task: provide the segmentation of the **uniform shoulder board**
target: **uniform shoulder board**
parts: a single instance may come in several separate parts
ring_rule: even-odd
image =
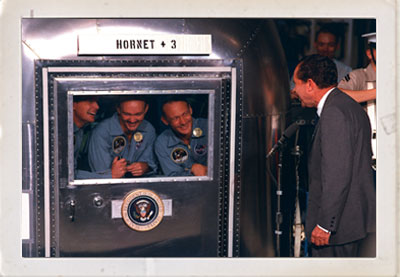
[[[350,79],[350,75],[348,74],[343,78],[348,82]]]

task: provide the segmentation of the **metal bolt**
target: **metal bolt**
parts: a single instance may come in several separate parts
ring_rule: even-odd
[[[102,197],[100,196],[95,196],[93,200],[94,205],[98,207],[102,206],[104,201]]]

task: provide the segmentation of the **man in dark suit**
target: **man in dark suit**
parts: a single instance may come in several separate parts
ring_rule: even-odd
[[[360,105],[347,95],[336,88],[337,82],[337,71],[335,65],[329,58],[318,55],[312,55],[304,58],[297,66],[294,73],[294,79],[295,85],[294,92],[300,99],[303,107],[316,107],[319,120],[314,132],[309,158],[308,168],[309,174],[309,196],[306,221],[306,234],[311,244],[312,257],[357,257],[360,244],[369,232],[375,232],[376,209],[375,194],[371,163],[371,126],[367,115]]]

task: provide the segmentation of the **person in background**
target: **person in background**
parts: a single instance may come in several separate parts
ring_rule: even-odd
[[[376,164],[376,128],[377,130],[376,121],[376,32],[362,35],[367,39],[368,47],[366,51],[366,55],[368,59],[368,67],[357,69],[351,72],[342,79],[338,85],[340,89],[362,105],[368,114],[372,128],[372,137],[373,157],[374,169]]]
[[[196,119],[192,117],[192,108],[188,102],[183,98],[176,97],[172,97],[163,102],[162,109],[162,115],[161,119],[164,124],[170,127],[159,135],[155,144],[155,152],[161,167],[163,174],[167,176],[203,176],[207,175],[207,160],[208,144],[207,140],[208,132],[208,120],[201,118]]]
[[[131,177],[150,176],[157,172],[157,166],[154,154],[154,143],[156,136],[155,129],[148,121],[144,119],[149,107],[144,98],[139,96],[121,96],[116,113],[112,116],[102,121],[98,125],[93,131],[89,146],[89,164],[93,172],[97,173],[104,178],[114,178]]]
[[[376,101],[376,33],[370,33],[362,35],[367,39],[368,47],[365,53],[368,59],[368,66],[365,68],[356,69],[345,76],[339,83],[338,87],[343,91],[349,95],[358,102],[360,103],[368,101]]]
[[[322,26],[320,30],[317,32],[316,37],[314,44],[317,53],[323,56],[330,58],[335,64],[337,68],[338,76],[338,82],[345,76],[352,71],[351,67],[336,59],[335,58],[335,54],[339,47],[339,37],[333,25],[325,24],[327,25]]]
[[[332,24],[324,24],[319,30],[316,34],[314,43],[314,47],[317,53],[318,54],[330,58],[335,64],[337,69],[338,75],[337,83],[341,80],[348,74],[352,71],[351,67],[336,59],[335,58],[335,54],[339,47],[340,46],[339,41],[339,36],[336,30]],[[293,75],[292,77],[290,87],[291,91],[294,88]],[[292,96],[293,99],[293,93]]]
[[[366,55],[368,59],[368,66],[364,68],[357,69],[351,72],[342,79],[338,85],[339,88],[350,96],[358,102],[362,104],[367,111],[370,117],[370,120],[374,130],[376,130],[376,33],[370,33],[362,35],[367,39],[368,47],[366,51]]]
[[[306,220],[306,235],[311,244],[311,256],[316,257],[358,257],[361,243],[367,237],[368,233],[375,232],[376,218],[376,196],[371,165],[371,129],[368,116],[359,104],[346,94],[337,89],[337,70],[335,64],[327,57],[319,55],[312,55],[304,58],[297,66],[294,73],[294,80],[295,84],[294,93],[298,96],[304,107],[316,107],[319,120],[315,128],[311,143],[308,166],[309,184],[309,193]]]

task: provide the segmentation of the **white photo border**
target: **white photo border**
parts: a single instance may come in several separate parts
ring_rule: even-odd
[[[225,0],[190,1],[184,0],[157,1],[121,0],[110,1],[88,0],[53,1],[49,0],[0,0],[0,39],[1,43],[0,64],[1,69],[0,82],[0,214],[0,275],[9,276],[196,276],[380,276],[396,276],[400,271],[398,262],[400,225],[399,214],[399,202],[398,166],[399,154],[397,129],[400,121],[395,107],[400,107],[400,99],[395,88],[400,87],[400,79],[397,73],[400,69],[399,58],[396,49],[400,47],[400,35],[396,27],[398,25],[399,3],[395,0],[319,1],[305,0],[265,1],[249,0],[245,1]],[[272,18],[367,18],[376,19],[378,43],[377,51],[378,117],[377,233],[377,258],[331,259],[296,258],[133,258],[23,258],[21,254],[21,232],[22,136],[22,116],[21,21],[23,17],[96,18],[122,17],[131,18],[187,18],[191,17]]]

